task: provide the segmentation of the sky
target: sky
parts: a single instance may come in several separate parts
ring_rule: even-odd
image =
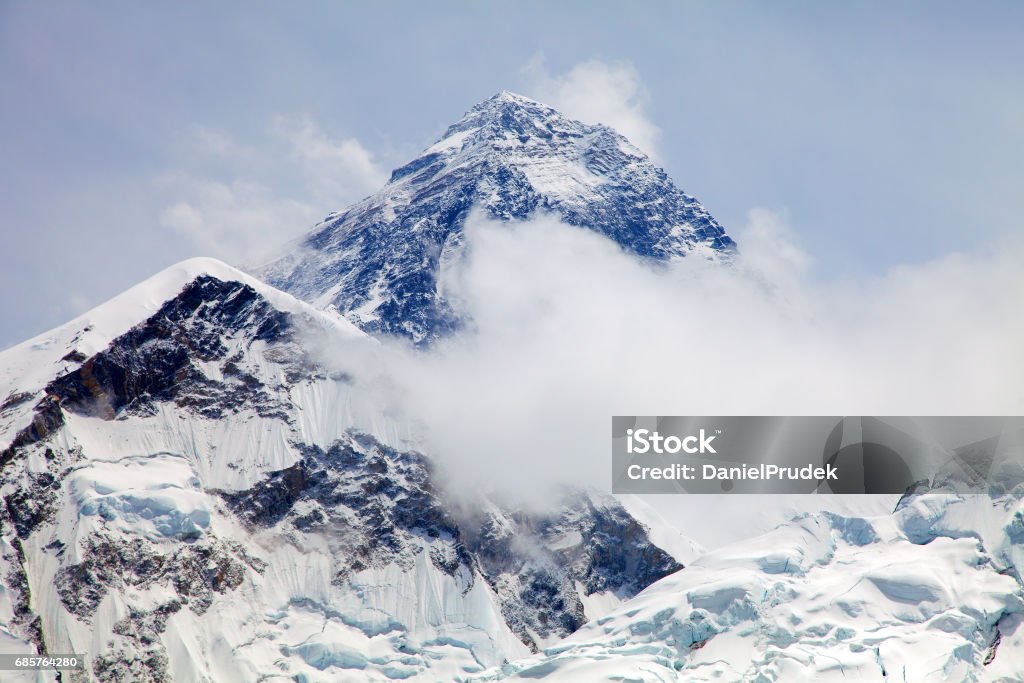
[[[752,209],[780,217],[808,262],[808,278],[825,283],[881,276],[903,267],[993,248],[1020,234],[1024,205],[1024,9],[1020,3],[692,3],[530,2],[514,3],[177,3],[160,7],[127,2],[0,2],[0,185],[0,349],[47,330],[184,257],[209,254],[239,265],[253,263],[335,211],[379,188],[392,170],[427,146],[475,103],[505,88],[545,101],[579,118],[613,124],[654,157],[683,190],[699,198],[732,234],[751,224]]]

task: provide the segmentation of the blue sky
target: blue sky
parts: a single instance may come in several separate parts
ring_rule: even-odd
[[[158,7],[127,2],[47,3],[0,1],[0,151],[0,226],[4,246],[0,251],[0,348],[42,332],[182,258],[208,253],[238,263],[253,259],[379,185],[390,170],[426,146],[473,104],[504,88],[549,101],[582,118],[606,118],[646,146],[682,188],[702,201],[730,232],[738,232],[755,206],[781,213],[821,279],[852,278],[992,245],[1023,232],[1024,183],[1024,6],[1019,3],[575,3],[180,3]]]

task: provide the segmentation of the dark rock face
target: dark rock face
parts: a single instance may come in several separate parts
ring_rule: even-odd
[[[115,536],[97,535],[88,539],[82,549],[84,561],[60,569],[57,579],[57,591],[67,610],[87,622],[107,592],[113,590],[121,591],[128,587],[144,589],[158,583],[173,585],[179,602],[198,614],[204,613],[211,605],[215,594],[233,590],[241,584],[247,566],[254,571],[262,571],[262,565],[246,555],[240,545],[214,539],[180,546],[172,553],[168,553],[155,544],[139,538],[124,539]]]
[[[272,343],[285,341],[292,329],[288,315],[275,309],[250,286],[237,282],[223,282],[210,276],[200,276],[150,318],[112,342],[109,348],[85,361],[78,369],[53,381],[47,388],[47,393],[58,398],[63,409],[113,420],[122,410],[132,414],[148,414],[155,402],[170,401],[209,418],[221,417],[225,411],[251,404],[264,415],[280,410],[254,377],[240,369],[235,358],[229,358],[225,338],[241,334],[248,344],[258,341]],[[221,362],[223,373],[234,381],[228,382],[210,380],[197,365],[206,362]]]
[[[609,591],[621,599],[631,597],[652,583],[684,567],[648,540],[646,529],[612,499],[597,500],[583,492],[568,490],[554,512],[544,514],[520,511],[489,515],[475,525],[468,542],[486,579],[499,596],[507,623],[526,645],[535,650],[539,648],[531,633],[545,638],[562,637],[575,631],[587,621],[577,582],[584,596]]]
[[[130,651],[122,648],[97,657],[93,665],[93,673],[100,682],[121,683],[127,681],[143,683],[165,683],[171,680],[168,670],[168,658],[162,648],[150,648],[140,651],[134,649]]]
[[[390,182],[375,195],[327,219],[308,236],[298,250],[267,266],[261,274],[268,282],[307,301],[332,304],[367,332],[402,336],[422,344],[457,330],[461,321],[438,289],[438,275],[446,259],[457,258],[462,249],[466,219],[474,208],[496,221],[524,219],[547,211],[564,222],[603,234],[631,253],[657,262],[686,255],[701,247],[704,253],[729,255],[735,244],[701,204],[675,187],[666,174],[620,135],[605,126],[591,126],[566,118],[548,106],[504,92],[474,107],[463,119],[449,128],[439,142],[419,157],[393,172]]]
[[[64,424],[64,417],[61,411],[58,399],[54,396],[48,395],[36,405],[32,422],[18,433],[9,446],[0,453],[0,472],[4,471],[8,465],[27,447],[45,440]]]
[[[350,440],[337,442],[325,451],[316,447],[304,447],[305,457],[293,466],[271,474],[250,490],[221,494],[230,508],[251,526],[269,527],[284,523],[306,533],[322,533],[330,539],[337,563],[336,581],[342,582],[353,572],[394,563],[410,569],[417,555],[429,546],[430,558],[437,568],[453,577],[461,567],[472,584],[472,561],[462,544],[459,530],[445,509],[443,498],[433,486],[429,461],[419,453],[396,451],[363,434],[353,434]]]
[[[572,566],[588,593],[611,591],[622,597],[631,597],[656,581],[683,568],[668,554],[650,542],[646,528],[631,516],[620,505],[609,502],[599,505],[591,499],[585,499],[581,496],[557,518],[549,518],[540,526],[545,537],[570,529],[579,533],[583,540],[577,548],[556,552],[561,563]]]
[[[179,545],[170,552],[166,548],[143,539],[97,534],[87,539],[82,549],[83,561],[60,569],[55,580],[60,599],[66,609],[83,621],[89,622],[103,598],[111,591],[123,593],[128,589],[145,590],[159,584],[173,588],[175,597],[153,609],[141,609],[129,604],[128,615],[114,625],[113,633],[122,638],[120,645],[102,653],[94,653],[93,672],[99,681],[169,681],[167,653],[160,637],[170,616],[186,607],[197,614],[202,614],[210,608],[216,594],[236,590],[248,571],[261,573],[265,566],[261,561],[251,558],[240,544],[208,537],[196,543]]]
[[[30,642],[34,643],[39,652],[46,652],[46,645],[42,630],[42,619],[31,610],[31,593],[27,575],[24,568],[25,562],[24,550],[20,538],[14,540],[13,547],[15,555],[7,576],[3,577],[6,587],[11,591],[13,600],[13,613],[12,626],[20,628]]]
[[[44,472],[37,474],[27,474],[28,485],[9,494],[4,499],[6,511],[17,532],[18,537],[22,539],[28,538],[32,531],[42,523],[51,520],[55,512],[61,482],[51,473]]]
[[[16,392],[7,396],[7,397],[0,405],[0,413],[4,413],[29,401],[33,398],[33,394],[29,392]]]

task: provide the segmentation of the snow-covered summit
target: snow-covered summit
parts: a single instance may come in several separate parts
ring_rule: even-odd
[[[459,258],[464,249],[466,219],[474,209],[495,220],[520,220],[551,212],[565,222],[603,234],[637,256],[662,261],[692,255],[715,260],[728,257],[735,244],[703,206],[677,188],[663,171],[624,137],[605,125],[586,125],[530,98],[504,91],[475,106],[418,157],[395,170],[382,190],[341,212],[330,215],[286,254],[260,268],[258,274],[270,283],[320,307],[336,306],[346,317],[368,332],[402,335],[420,343],[444,335],[457,327],[459,320],[438,286],[440,272]]]
[[[366,336],[344,318],[316,309],[217,259],[198,257],[177,263],[54,329],[0,352],[0,443],[0,450],[8,446],[16,433],[31,421],[35,403],[45,392],[45,386],[54,378],[75,371],[84,361],[107,348],[114,340],[157,313],[168,302],[179,296],[189,284],[205,278],[246,288],[279,311],[313,321],[343,337],[357,338]]]

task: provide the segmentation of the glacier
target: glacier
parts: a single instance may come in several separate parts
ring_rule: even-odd
[[[461,681],[748,681],[759,683],[790,681],[1019,681],[1024,673],[1024,596],[1021,589],[1022,552],[1019,536],[1024,509],[1020,490],[997,495],[953,493],[938,489],[907,496],[893,514],[860,518],[828,513],[804,514],[768,533],[703,554],[681,571],[659,581],[606,616],[597,619],[543,653]],[[922,531],[921,517],[928,519],[927,532]]]

